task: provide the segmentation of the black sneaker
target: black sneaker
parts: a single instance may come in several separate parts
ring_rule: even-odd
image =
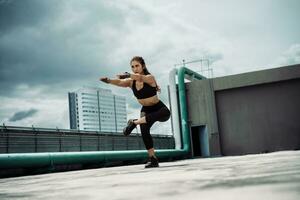
[[[129,119],[127,125],[123,130],[123,134],[126,136],[130,135],[133,129],[136,128],[137,125],[134,123],[134,119],[130,119],[130,121]]]
[[[145,168],[150,168],[159,167],[158,159],[153,156],[149,158],[147,164],[146,162]]]

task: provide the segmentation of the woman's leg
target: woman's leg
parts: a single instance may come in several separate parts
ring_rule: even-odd
[[[135,124],[138,125],[145,123],[146,123],[146,117],[144,116],[140,118],[135,120],[134,121]]]
[[[151,167],[158,167],[158,161],[156,156],[155,155],[155,150],[153,147],[153,140],[150,131],[151,126],[157,121],[162,121],[160,122],[167,121],[170,117],[170,113],[169,109],[165,106],[154,112],[147,113],[143,111],[143,107],[142,109],[140,118],[135,120],[129,120],[127,127],[125,127],[123,131],[124,135],[129,135],[131,132],[136,126],[136,125],[140,125],[143,141],[148,152],[149,157],[149,161],[145,166],[146,168]]]
[[[153,145],[153,141],[152,137],[150,133],[150,129],[153,124],[154,123],[146,122],[148,123],[144,123],[140,124],[140,125],[142,136],[143,141],[148,152],[148,157],[149,157],[147,162],[145,166],[145,168],[159,167],[159,165],[157,157],[155,155],[155,151]],[[141,115],[142,115],[146,114],[142,112]]]
[[[141,123],[140,126],[142,137],[144,143],[150,157],[154,155],[153,141],[152,137],[150,133],[150,129],[153,124],[153,123],[148,122],[150,123]],[[145,114],[145,112],[141,112],[141,117],[140,119],[144,118],[145,119],[146,112]]]
[[[167,121],[170,117],[170,112],[168,108],[167,107],[163,107],[157,111],[150,113],[147,115],[145,114],[138,119],[134,120],[134,124],[138,125],[146,123],[153,123],[157,121],[164,122],[162,121]]]
[[[147,114],[145,112],[141,112],[140,118],[134,121],[134,122],[136,125],[140,125],[141,130],[144,143],[148,152],[149,157],[156,157],[155,155],[155,151],[153,147],[153,141],[152,137],[150,133],[150,129],[153,124],[157,121],[164,121],[168,120],[170,116],[170,112],[168,108],[167,107],[163,107],[157,111]]]
[[[152,148],[147,150],[148,152],[149,157],[155,157],[156,158],[155,154],[155,150],[156,149]]]

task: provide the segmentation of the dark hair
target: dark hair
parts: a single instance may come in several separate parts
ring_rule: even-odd
[[[131,59],[130,64],[134,61],[135,61],[139,62],[142,66],[144,74],[145,75],[151,74],[148,70],[146,66],[145,62],[143,58],[139,56],[135,56]],[[155,80],[156,86],[156,90],[160,92],[161,90],[161,89],[157,84]]]
[[[146,75],[151,74],[148,70],[146,66],[145,62],[143,58],[139,56],[136,56],[132,58],[130,62],[131,64],[134,60],[135,61],[139,62],[142,66],[144,74]]]

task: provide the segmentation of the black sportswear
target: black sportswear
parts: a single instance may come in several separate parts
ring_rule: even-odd
[[[143,87],[139,90],[137,90],[136,85],[136,80],[133,80],[132,89],[132,90],[134,94],[137,99],[143,99],[151,97],[156,95],[157,94],[157,90],[156,87],[152,87],[152,86],[144,82],[143,85]]]
[[[152,106],[143,106],[141,110],[141,116],[139,117],[145,117],[146,121],[146,123],[140,124],[140,128],[142,136],[145,146],[147,150],[153,148],[153,140],[151,135],[150,134],[150,129],[153,124],[157,121],[162,122],[167,121],[170,117],[170,111],[167,107],[163,102],[159,101],[158,103]]]

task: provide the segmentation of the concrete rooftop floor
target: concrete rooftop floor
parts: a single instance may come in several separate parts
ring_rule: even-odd
[[[275,153],[239,156],[183,160],[180,161],[161,163],[161,167],[154,169],[144,169],[144,165],[136,165],[86,170],[57,173],[11,178],[0,179],[0,199],[41,199],[45,200],[60,199],[84,200],[91,199],[111,199],[115,200],[130,199],[140,199],[144,200],[149,199],[199,199],[203,200],[208,199],[214,199],[230,200],[234,199],[295,200],[300,200],[300,151],[284,151]]]

